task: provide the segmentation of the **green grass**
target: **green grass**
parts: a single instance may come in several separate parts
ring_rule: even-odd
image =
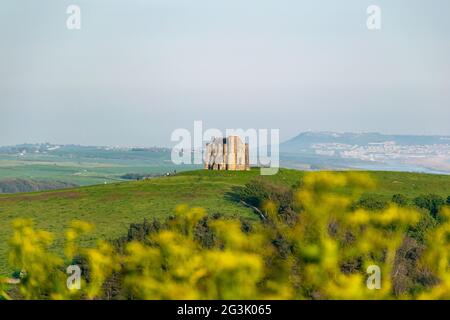
[[[256,216],[250,209],[226,199],[225,195],[234,186],[242,185],[259,175],[258,169],[247,172],[205,171],[200,170],[181,173],[175,176],[157,178],[149,180],[117,183],[54,191],[7,195],[0,195],[0,274],[8,274],[12,271],[7,265],[7,243],[12,234],[11,223],[15,218],[32,218],[38,227],[56,233],[55,251],[61,252],[63,232],[74,218],[93,222],[96,226],[96,230],[90,237],[83,240],[82,245],[90,246],[98,239],[112,239],[125,234],[130,223],[141,222],[145,218],[163,218],[173,214],[175,207],[180,204],[203,207],[211,214],[217,212],[230,216],[242,216],[257,220]],[[373,172],[369,173],[378,181],[378,187],[375,193],[388,200],[394,193],[401,193],[411,198],[424,193],[434,193],[447,197],[450,193],[450,176],[389,172]],[[265,178],[291,185],[300,180],[305,172],[283,169],[276,175]]]
[[[21,178],[22,179],[58,181],[73,183],[82,186],[101,184],[105,182],[110,183],[125,180],[120,177],[127,173],[156,174],[160,174],[166,172],[171,172],[175,169],[182,170],[186,170],[186,167],[178,168],[174,165],[163,168],[159,165],[151,166],[146,166],[141,164],[137,165],[121,165],[105,163],[81,163],[59,162],[52,163],[44,162],[7,161],[0,159],[0,180]]]

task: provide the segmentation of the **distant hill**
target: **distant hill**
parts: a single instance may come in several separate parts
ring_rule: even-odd
[[[299,148],[309,147],[315,144],[322,143],[334,143],[354,145],[362,146],[375,143],[394,142],[398,145],[402,146],[429,145],[450,144],[450,136],[442,136],[434,135],[430,136],[424,135],[387,135],[379,133],[348,133],[326,132],[304,132],[291,139],[281,145],[281,149],[285,151],[298,151]]]
[[[282,166],[307,169],[349,169],[384,170],[436,173],[450,173],[450,136],[402,135],[386,135],[378,133],[348,133],[326,132],[304,132],[281,144],[280,149]]]
[[[0,180],[0,193],[5,193],[9,194],[13,193],[28,192],[41,191],[61,189],[74,187],[78,187],[76,184],[57,181],[41,181],[22,179],[8,179],[6,180]]]

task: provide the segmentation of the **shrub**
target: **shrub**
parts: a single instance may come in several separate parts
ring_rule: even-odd
[[[425,249],[425,247],[414,239],[407,236],[404,240],[402,245],[397,252],[394,266],[392,279],[393,281],[393,292],[398,296],[408,294],[414,294],[437,284],[437,280],[429,270],[427,267],[420,266],[420,259]]]
[[[419,222],[415,225],[410,227],[407,233],[409,237],[410,237],[422,244],[425,242],[427,236],[431,231],[432,233],[433,228],[437,227],[439,223],[436,219],[431,216],[427,210],[424,209],[420,211],[420,218]]]
[[[386,201],[379,196],[370,194],[371,195],[365,195],[356,203],[355,208],[360,208],[365,209],[371,211],[378,211],[386,209],[388,205],[387,201]]]
[[[235,200],[242,201],[247,204],[255,207],[261,210],[264,210],[264,205],[268,202],[270,202],[277,207],[280,218],[287,222],[293,222],[297,217],[297,213],[295,212],[294,195],[294,190],[284,185],[271,182],[261,178],[257,178],[248,183],[243,187],[235,188],[231,196]]]
[[[444,199],[438,195],[433,194],[430,194],[426,195],[422,195],[414,199],[414,203],[417,207],[422,208],[428,210],[431,215],[435,218],[437,218],[439,211],[441,208],[445,203]]]
[[[394,196],[393,194],[392,201],[393,203],[399,206],[404,207],[408,205],[409,201],[407,197],[401,194],[395,194]]]

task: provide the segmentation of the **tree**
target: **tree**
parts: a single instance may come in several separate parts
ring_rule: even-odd
[[[441,207],[445,204],[445,200],[440,196],[435,194],[429,194],[427,195],[422,195],[414,199],[414,204],[420,208],[422,208],[428,210],[433,217],[436,218],[438,214]]]
[[[363,209],[371,211],[378,211],[386,209],[388,205],[388,204],[381,196],[372,194],[369,194],[365,195],[356,203],[355,208]]]
[[[409,202],[407,197],[401,194],[394,194],[392,198],[392,202],[396,204],[401,207],[404,207],[408,205],[408,201]]]
[[[235,188],[229,196],[234,200],[241,201],[244,205],[256,208],[256,211],[264,211],[264,207],[267,202],[271,202],[278,208],[278,212],[282,218],[286,221],[295,221],[297,214],[295,211],[299,205],[294,202],[294,193],[293,189],[287,186],[269,181],[260,178],[256,178],[248,183],[243,187]]]

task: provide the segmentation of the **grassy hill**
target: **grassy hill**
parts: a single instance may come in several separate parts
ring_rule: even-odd
[[[90,245],[98,239],[111,239],[125,234],[130,223],[140,222],[145,218],[163,218],[173,214],[176,205],[181,204],[204,207],[210,214],[217,212],[231,216],[243,216],[255,220],[259,219],[251,210],[227,199],[226,194],[234,186],[242,185],[259,175],[259,169],[246,172],[223,172],[199,170],[181,173],[175,176],[156,178],[150,180],[118,183],[53,191],[6,195],[0,195],[0,274],[8,274],[12,271],[7,266],[7,242],[11,235],[11,220],[21,217],[32,218],[39,228],[54,232],[60,237],[56,239],[55,250],[60,251],[62,242],[62,232],[73,219],[80,219],[95,223],[96,231],[90,237],[83,240],[83,245]],[[447,197],[450,193],[450,176],[392,172],[370,172],[379,185],[375,193],[381,198],[390,199],[393,194],[401,193],[410,198],[426,193],[434,193]],[[305,172],[283,169],[277,175],[264,177],[290,186],[300,180]]]

